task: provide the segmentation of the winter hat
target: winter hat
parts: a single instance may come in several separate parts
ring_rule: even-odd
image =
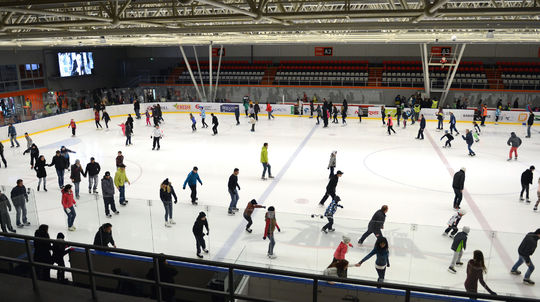
[[[76,161],[75,159],[75,164],[80,164],[80,160],[78,158]]]
[[[206,217],[206,214],[204,212],[200,212],[198,216],[199,219],[203,217]]]
[[[108,171],[106,171],[105,174],[105,176],[110,176],[110,172]]]
[[[270,206],[268,209],[268,211],[272,211],[271,212],[275,211],[275,210],[274,206]]]
[[[254,199],[253,199],[249,202],[253,205],[254,205],[258,204],[256,200]]]
[[[465,166],[464,168],[463,166],[460,170],[465,172],[466,170]]]
[[[462,230],[467,234],[470,232],[470,228],[468,226],[464,226]]]
[[[60,231],[57,235],[57,239],[64,239],[65,237],[63,233],[61,232]]]
[[[340,197],[336,195],[336,198],[335,196],[334,201],[338,202],[342,200],[341,199]]]
[[[93,157],[90,158],[91,161],[96,159]]]
[[[342,241],[346,244],[350,243],[351,240],[350,237],[344,235],[343,237],[342,235]]]
[[[337,152],[335,149],[333,152],[332,150],[332,154],[335,154],[333,155],[337,154]]]
[[[458,209],[458,214],[462,216],[466,214],[466,211],[464,209],[460,209],[459,211]]]
[[[540,228],[538,229],[537,229],[534,233],[538,235],[540,235]]]
[[[168,185],[169,183],[169,179],[167,178],[161,183],[164,185]]]
[[[535,170],[535,166],[533,165],[531,165],[530,168],[530,170]]]
[[[338,174],[342,175],[344,173],[340,170],[339,170],[335,173]]]
[[[445,133],[448,133],[450,131],[446,130],[445,129]]]

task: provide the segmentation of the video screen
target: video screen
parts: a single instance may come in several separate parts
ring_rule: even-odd
[[[61,77],[69,77],[76,76],[91,75],[94,67],[93,55],[92,52],[66,52],[64,53],[58,53],[58,58],[60,74]]]

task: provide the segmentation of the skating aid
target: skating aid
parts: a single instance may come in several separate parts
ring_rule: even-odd
[[[318,214],[311,214],[311,218],[316,218],[317,217],[321,219],[324,219],[324,215]]]

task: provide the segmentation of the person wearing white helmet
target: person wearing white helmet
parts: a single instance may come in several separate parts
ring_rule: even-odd
[[[452,230],[452,232],[449,237],[454,239],[454,237],[458,231],[458,225],[461,219],[466,213],[466,211],[462,209],[460,209],[452,216],[448,222],[448,226],[442,235],[445,236]]]

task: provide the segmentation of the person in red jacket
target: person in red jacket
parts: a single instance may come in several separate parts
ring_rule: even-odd
[[[486,104],[483,104],[481,108],[481,126],[485,126],[485,122],[487,115],[487,108]]]
[[[100,115],[98,110],[94,110],[95,119],[96,129],[102,128],[102,125],[100,123]]]
[[[353,246],[350,242],[350,238],[346,236],[343,236],[341,241],[336,250],[334,253],[334,255],[332,263],[329,267],[336,267],[338,276],[341,277],[346,278],[347,276],[347,272],[348,262],[345,258],[346,253],[348,252],[348,248]]]
[[[74,199],[72,189],[71,191],[72,186],[69,184],[65,186],[64,186],[61,192],[62,192],[62,204],[64,211],[66,214],[68,218],[68,230],[71,231],[75,231],[76,228],[73,225],[76,215],[74,207],[75,207],[76,202]]]
[[[268,114],[268,119],[271,120],[269,119],[274,119],[274,116],[272,115],[273,111],[272,107],[268,101],[266,104],[266,110]]]
[[[393,128],[393,122],[392,118],[390,114],[388,114],[387,117],[388,117],[387,126],[388,135],[392,135],[391,134],[390,130],[391,131],[395,134],[396,133],[394,129]]]
[[[71,119],[71,120],[69,124],[68,128],[71,128],[72,130],[72,136],[75,136],[76,134],[76,129],[77,127],[75,122],[74,119]]]
[[[267,213],[265,214],[265,218],[266,224],[263,239],[264,241],[268,237],[270,242],[269,243],[268,254],[267,254],[270,259],[275,259],[276,257],[273,252],[273,251],[275,244],[274,235],[274,231],[277,227],[278,232],[282,231],[277,223],[275,216],[275,209],[272,205],[268,209]]]

